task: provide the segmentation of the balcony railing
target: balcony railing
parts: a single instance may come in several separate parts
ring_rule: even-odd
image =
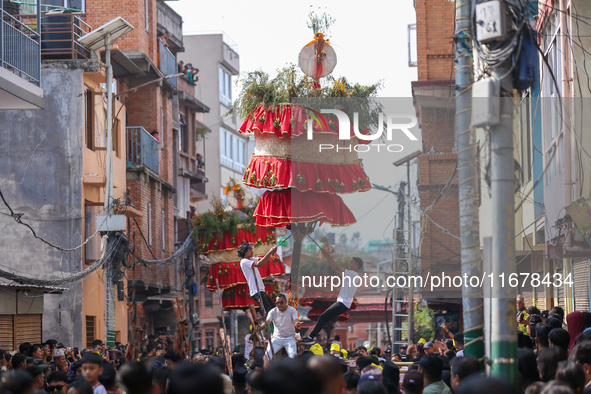
[[[92,27],[83,20],[87,15],[83,13],[72,13],[61,10],[55,10],[41,15],[41,56],[45,59],[90,59],[91,55],[91,51],[77,41],[92,30]],[[28,14],[23,14],[13,16],[23,23],[30,26],[36,24],[36,15]]]
[[[160,142],[156,139],[142,127],[127,127],[127,165],[142,165],[159,174],[159,146]]]
[[[165,76],[172,75],[177,73],[178,67],[175,55],[158,39],[159,53],[159,69]],[[177,83],[176,78],[171,78],[169,80],[176,89]]]
[[[2,21],[0,27],[0,66],[12,72],[27,81],[39,86],[40,84],[41,67],[40,50],[40,36],[38,32],[34,30],[18,19],[1,9],[0,10]]]

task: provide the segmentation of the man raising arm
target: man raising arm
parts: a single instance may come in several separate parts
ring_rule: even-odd
[[[261,258],[253,258],[253,249],[251,245],[245,243],[240,246],[237,251],[238,256],[241,258],[240,267],[246,279],[249,288],[250,296],[264,309],[263,316],[275,306],[272,299],[265,291],[264,285],[258,268],[268,262],[277,249],[276,246],[272,248]]]

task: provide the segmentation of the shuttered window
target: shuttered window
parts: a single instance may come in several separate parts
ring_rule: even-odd
[[[589,274],[590,276],[589,267],[589,260],[585,260],[579,261],[573,260],[573,277],[574,287],[575,309],[577,311],[589,311],[590,305],[589,301],[590,285]]]
[[[0,349],[8,351],[16,350],[20,344],[25,342],[34,343],[42,343],[42,314],[22,314],[20,315],[0,315]]]
[[[27,315],[15,315],[16,344],[20,344],[27,342],[33,344],[42,342],[42,314],[29,314]]]
[[[13,315],[0,315],[0,349],[8,351],[14,350],[14,336]]]
[[[96,317],[94,316],[86,316],[86,321],[85,319],[86,327],[86,347],[88,348],[92,348],[92,344],[95,339]]]

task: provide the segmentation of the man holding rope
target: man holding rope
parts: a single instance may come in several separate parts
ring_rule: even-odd
[[[314,328],[310,334],[302,339],[301,343],[306,344],[314,344],[314,339],[327,323],[336,318],[340,315],[348,311],[353,301],[356,290],[354,283],[355,277],[359,276],[358,272],[363,268],[363,260],[358,257],[352,257],[347,270],[336,263],[330,254],[321,248],[321,250],[329,264],[331,268],[339,274],[344,274],[342,286],[336,302],[323,312],[320,316]]]
[[[237,253],[241,259],[240,266],[245,277],[249,288],[250,296],[259,304],[263,311],[262,315],[266,317],[266,313],[275,307],[275,305],[272,299],[265,291],[264,284],[260,274],[258,268],[268,262],[273,254],[277,251],[277,246],[273,247],[261,258],[253,258],[253,249],[250,244],[244,243],[238,248]]]

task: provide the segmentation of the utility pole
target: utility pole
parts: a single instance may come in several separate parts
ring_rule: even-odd
[[[193,316],[195,312],[194,311],[194,305],[195,301],[194,298],[193,285],[195,274],[195,265],[194,263],[195,251],[193,248],[189,253],[187,260],[188,264],[186,268],[186,282],[185,286],[189,293],[188,318],[189,316],[189,331],[187,340],[191,351],[191,357],[195,349],[194,344],[194,320]]]
[[[493,325],[489,328],[491,332],[491,376],[509,381],[514,385],[518,385],[517,350],[516,289],[508,284],[507,280],[502,284],[499,279],[499,275],[504,274],[506,279],[516,272],[515,252],[514,203],[515,174],[513,150],[513,83],[511,75],[506,76],[511,66],[511,57],[506,61],[492,70],[492,77],[499,81],[501,87],[500,100],[500,122],[491,128],[490,134],[491,142],[491,174],[492,216],[492,256],[494,280],[491,304]]]
[[[410,278],[410,276],[414,276],[413,258],[412,254],[413,252],[412,235],[413,231],[412,222],[412,217],[410,205],[408,205],[407,215],[408,219],[408,270],[409,274],[408,287],[408,296],[409,300],[408,311],[409,315],[408,320],[408,335],[409,347],[412,343],[414,330],[414,289],[413,282]],[[407,169],[407,203],[410,204],[411,198],[410,164],[410,160],[406,161]]]
[[[455,77],[456,83],[456,128],[458,156],[457,160],[459,188],[459,204],[461,247],[461,271],[463,277],[482,277],[482,265],[480,249],[479,218],[478,157],[477,143],[475,130],[470,126],[471,118],[473,71],[472,55],[463,37],[473,37],[472,30],[472,1],[456,0],[455,34],[454,38],[456,49]],[[465,354],[476,357],[484,369],[483,318],[483,307],[482,288],[462,285],[462,299],[465,345]]]

